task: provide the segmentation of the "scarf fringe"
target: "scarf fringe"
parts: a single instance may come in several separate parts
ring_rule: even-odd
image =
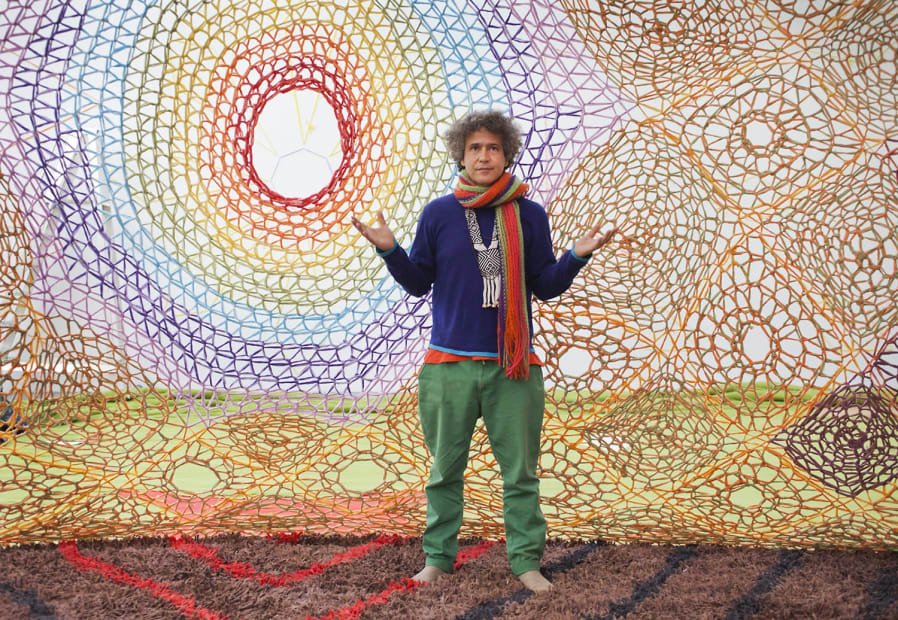
[[[506,285],[503,291],[505,302],[504,313],[500,304],[500,313],[504,315],[504,328],[499,335],[502,340],[500,350],[507,377],[518,379],[526,379],[529,375],[529,325],[526,309],[523,256],[523,243],[519,209],[516,201],[503,206],[497,216],[497,225],[501,224],[499,231],[500,247],[504,248],[503,255],[503,270]]]

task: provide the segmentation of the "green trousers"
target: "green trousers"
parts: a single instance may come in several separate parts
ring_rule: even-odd
[[[514,575],[539,569],[546,538],[546,523],[539,505],[539,480],[536,475],[545,402],[544,386],[541,367],[532,364],[528,381],[508,379],[501,365],[491,361],[461,361],[437,364],[425,364],[419,374],[419,413],[426,445],[432,457],[429,481],[426,486],[427,520],[422,542],[427,564],[452,573],[457,551],[457,540],[463,514],[463,486],[470,445],[477,418],[482,416],[494,456],[500,467],[503,483],[503,510],[508,558]]]

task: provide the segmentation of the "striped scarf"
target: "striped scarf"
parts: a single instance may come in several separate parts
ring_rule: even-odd
[[[530,343],[529,320],[527,313],[524,267],[523,240],[519,207],[517,199],[525,195],[529,187],[507,171],[489,187],[477,186],[462,169],[453,195],[466,208],[497,207],[495,225],[497,230],[501,255],[501,279],[502,285],[499,303],[498,338],[499,358],[507,376],[514,379],[526,379],[529,375],[529,347]],[[475,244],[481,241],[472,239]]]

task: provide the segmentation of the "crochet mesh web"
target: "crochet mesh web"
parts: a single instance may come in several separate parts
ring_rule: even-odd
[[[548,210],[558,253],[596,222],[616,222],[623,234],[597,255],[560,300],[535,304],[536,347],[546,366],[548,394],[540,474],[550,536],[635,541],[894,548],[898,543],[898,37],[898,9],[894,2],[678,2],[371,0],[8,1],[0,16],[0,355],[0,543],[183,532],[268,531],[421,533],[428,459],[417,420],[416,375],[429,339],[429,300],[406,296],[348,220],[382,211],[407,248],[421,206],[450,189],[454,171],[439,137],[450,120],[469,109],[499,108],[518,118],[527,140],[516,170]],[[482,430],[476,431],[468,474],[463,535],[502,536],[500,478]],[[276,130],[261,121],[268,105],[296,109]]]

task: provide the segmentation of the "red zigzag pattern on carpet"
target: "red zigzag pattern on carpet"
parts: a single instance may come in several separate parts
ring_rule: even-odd
[[[86,572],[95,572],[109,580],[145,590],[157,597],[170,603],[181,613],[191,618],[196,617],[202,620],[224,620],[226,616],[215,611],[197,606],[196,602],[193,598],[181,595],[171,590],[168,585],[129,573],[110,563],[81,554],[74,541],[67,541],[59,544],[59,553],[77,569]]]
[[[395,535],[384,535],[369,543],[364,544],[335,555],[328,561],[314,564],[305,569],[279,575],[257,571],[251,564],[240,562],[228,562],[218,557],[217,549],[188,539],[182,536],[171,536],[168,540],[171,547],[182,552],[216,570],[224,572],[236,579],[251,579],[262,585],[276,587],[289,586],[311,576],[319,575],[331,567],[361,558],[377,548],[390,544],[399,545],[408,539]],[[225,620],[227,616],[219,612],[198,606],[194,598],[175,593],[169,585],[130,573],[108,562],[83,555],[73,540],[59,544],[59,553],[79,571],[94,572],[109,580],[147,591],[154,596],[169,603],[185,616],[205,620]],[[365,609],[386,602],[393,595],[411,591],[428,584],[409,578],[405,578],[387,586],[384,590],[352,604],[333,610],[317,618],[308,615],[306,620],[350,620],[361,615]],[[487,552],[498,541],[488,541],[461,549],[454,564],[456,570]],[[280,538],[278,542],[289,542],[288,538]]]
[[[318,575],[333,566],[360,558],[372,551],[387,544],[399,545],[404,539],[396,535],[389,536],[384,535],[369,543],[355,547],[335,555],[327,562],[313,564],[309,567],[295,572],[278,575],[256,572],[253,566],[247,563],[235,562],[227,562],[218,557],[216,549],[180,536],[169,537],[169,543],[171,547],[203,562],[215,570],[223,571],[237,579],[253,579],[262,585],[275,586],[286,586],[303,580],[311,576]]]

